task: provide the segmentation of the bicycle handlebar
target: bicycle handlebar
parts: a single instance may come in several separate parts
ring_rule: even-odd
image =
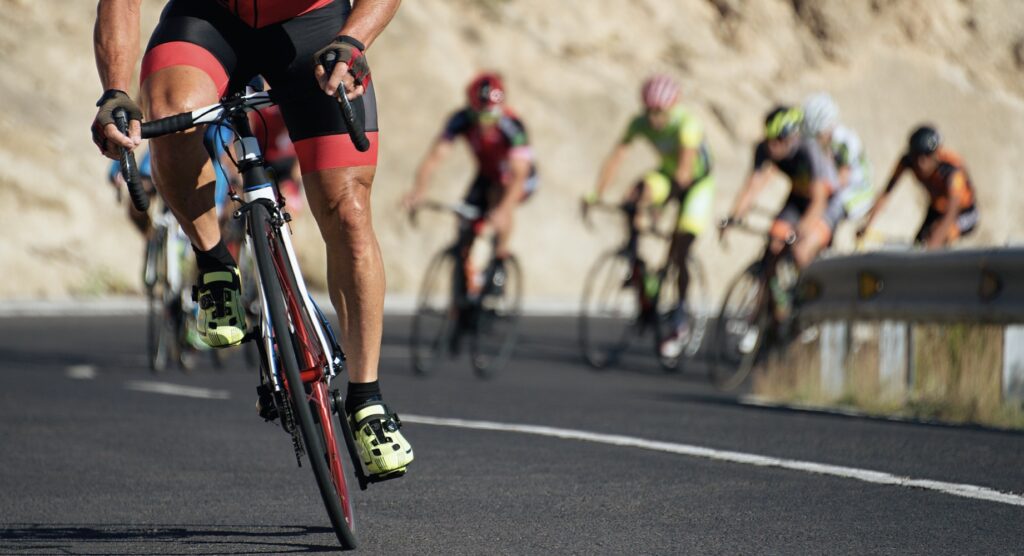
[[[149,207],[149,198],[142,186],[141,179],[134,154],[130,149],[122,148],[120,159],[120,171],[127,185],[130,197],[135,208],[140,212],[146,212]],[[123,134],[127,136],[129,132],[129,122],[126,110],[122,108],[115,108],[112,114],[117,128]]]
[[[583,209],[583,220],[588,229],[593,229],[589,216],[588,209],[598,209],[610,212],[616,212],[624,215],[630,220],[641,209],[635,204],[626,202],[624,203],[610,203],[599,201],[598,202],[588,203],[584,202]],[[673,233],[669,232],[664,232],[656,228],[656,222],[651,221],[645,226],[638,228],[637,231],[640,235],[646,235],[655,237],[664,240],[672,239]]]
[[[356,116],[353,108],[344,90],[344,85],[339,85],[337,92],[343,118],[348,129],[351,140],[359,152],[366,152],[370,146],[370,141],[366,136],[363,124]],[[323,66],[328,77],[332,74],[338,60],[336,52],[332,51],[328,51],[320,58],[320,62]]]
[[[771,235],[771,230],[761,228],[748,225],[744,220],[734,220],[726,218],[719,222],[718,227],[722,233],[730,229],[735,229],[752,235],[761,236],[761,237]],[[785,239],[785,244],[790,245],[795,244],[798,238],[796,232],[790,232]]]
[[[142,123],[142,137],[145,139],[171,134],[188,130],[195,126],[193,115],[191,112],[187,112],[148,122]]]

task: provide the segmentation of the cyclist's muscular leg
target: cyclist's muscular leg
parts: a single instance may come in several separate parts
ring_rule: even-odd
[[[202,142],[203,130],[165,136],[152,142],[153,168],[158,190],[197,250],[197,261],[200,272],[197,301],[200,307],[197,323],[197,331],[204,342],[214,348],[240,344],[245,336],[245,315],[241,303],[240,276],[234,261],[222,242],[215,204],[215,173]],[[204,71],[191,66],[171,65],[149,74],[143,83],[143,99],[149,119],[155,119],[193,110],[218,101],[219,91],[212,78]]]
[[[379,245],[372,226],[370,196],[375,166],[362,166],[346,168],[336,168],[306,173],[303,177],[310,207],[326,243],[329,287],[331,299],[339,318],[342,335],[348,355],[350,381],[357,383],[376,382],[382,333],[385,280],[383,263]]]
[[[212,248],[221,240],[214,199],[215,175],[202,141],[202,129],[189,132],[169,135],[151,141],[155,181],[159,191],[194,245],[204,251]],[[218,90],[212,79],[202,70],[188,66],[172,66],[160,70],[148,76],[142,87],[143,103],[149,120],[165,117],[216,103],[219,98]]]
[[[694,234],[686,232],[677,232],[673,240],[673,257],[678,273],[678,287],[679,299],[681,303],[685,301],[690,278],[687,262],[692,245],[696,238]]]

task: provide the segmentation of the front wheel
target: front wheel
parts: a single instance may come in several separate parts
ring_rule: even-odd
[[[600,256],[586,277],[578,321],[579,344],[584,360],[594,369],[603,369],[616,364],[636,334],[640,315],[640,299],[643,280],[642,272],[635,259],[622,251],[613,251]]]
[[[707,329],[708,315],[707,303],[710,298],[709,287],[703,268],[693,256],[687,258],[687,269],[689,278],[685,300],[680,305],[678,267],[672,263],[661,276],[657,300],[657,318],[655,330],[655,348],[660,366],[669,373],[680,370],[683,359],[692,359],[700,352]],[[667,355],[662,345],[682,324],[681,347],[677,354]]]
[[[710,379],[715,387],[723,391],[733,390],[743,383],[764,353],[765,338],[771,326],[771,312],[768,306],[768,298],[759,266],[755,264],[744,271],[733,281],[726,294],[715,325],[711,354]]]
[[[312,321],[299,297],[299,289],[277,228],[271,224],[268,211],[262,204],[254,203],[251,208],[250,221],[257,267],[267,303],[278,360],[283,365],[285,386],[288,391],[293,414],[297,416],[297,424],[327,512],[338,539],[344,549],[354,549],[357,543],[353,532],[354,518],[335,430],[340,426],[333,414],[334,403],[330,396],[323,376],[303,382],[302,372],[322,372],[326,359],[313,332]]]
[[[454,302],[459,296],[455,289],[454,275],[458,268],[457,257],[451,249],[446,249],[435,255],[429,264],[422,283],[413,320],[410,341],[413,369],[416,374],[423,375],[432,374],[449,356],[457,347],[457,309]]]

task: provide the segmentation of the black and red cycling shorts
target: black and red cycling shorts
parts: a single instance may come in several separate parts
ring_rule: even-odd
[[[229,91],[239,90],[257,75],[262,75],[274,90],[303,172],[346,167],[376,165],[378,146],[378,120],[373,84],[368,84],[366,94],[352,103],[357,115],[362,117],[371,146],[365,153],[356,150],[350,138],[336,101],[321,90],[314,76],[314,54],[338,35],[352,9],[347,0],[339,0],[289,19],[255,29],[220,4],[209,0],[171,0],[165,8],[150,40],[142,65],[141,80],[164,68],[181,65],[199,68],[211,78],[222,96]]]

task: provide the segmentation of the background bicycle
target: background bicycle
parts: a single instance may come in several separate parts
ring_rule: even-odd
[[[522,306],[522,270],[514,255],[500,261],[495,257],[493,241],[475,241],[486,224],[477,207],[463,203],[447,204],[427,201],[422,208],[452,213],[459,218],[459,231],[455,242],[437,253],[427,267],[418,298],[410,342],[414,372],[425,375],[436,371],[439,366],[459,355],[468,341],[471,365],[478,376],[488,377],[504,368],[512,357],[518,337],[518,329]]]
[[[795,334],[797,327],[796,291],[800,275],[790,251],[797,238],[792,233],[774,238],[783,241],[782,251],[773,254],[770,244],[766,244],[762,255],[743,270],[731,281],[725,294],[716,320],[712,337],[710,378],[715,387],[721,390],[732,390],[740,386],[771,349],[784,345]],[[729,230],[736,230],[762,237],[769,237],[769,230],[738,222],[725,220],[720,225],[723,235]]]
[[[627,237],[624,244],[601,255],[591,267],[585,279],[578,323],[579,343],[584,360],[594,368],[601,369],[617,364],[634,340],[652,331],[654,352],[662,369],[676,371],[684,358],[693,358],[700,351],[707,325],[707,311],[702,309],[709,299],[707,279],[701,264],[691,255],[686,261],[690,278],[686,301],[683,305],[689,325],[689,336],[679,357],[664,357],[660,349],[662,342],[675,329],[676,310],[679,305],[678,270],[671,255],[672,235],[657,230],[657,221],[652,217],[642,229],[635,225],[638,208],[630,203],[620,205],[596,203],[591,208],[618,213],[625,218]],[[665,261],[658,266],[648,264],[641,253],[640,242],[642,236],[658,237],[665,245]]]

